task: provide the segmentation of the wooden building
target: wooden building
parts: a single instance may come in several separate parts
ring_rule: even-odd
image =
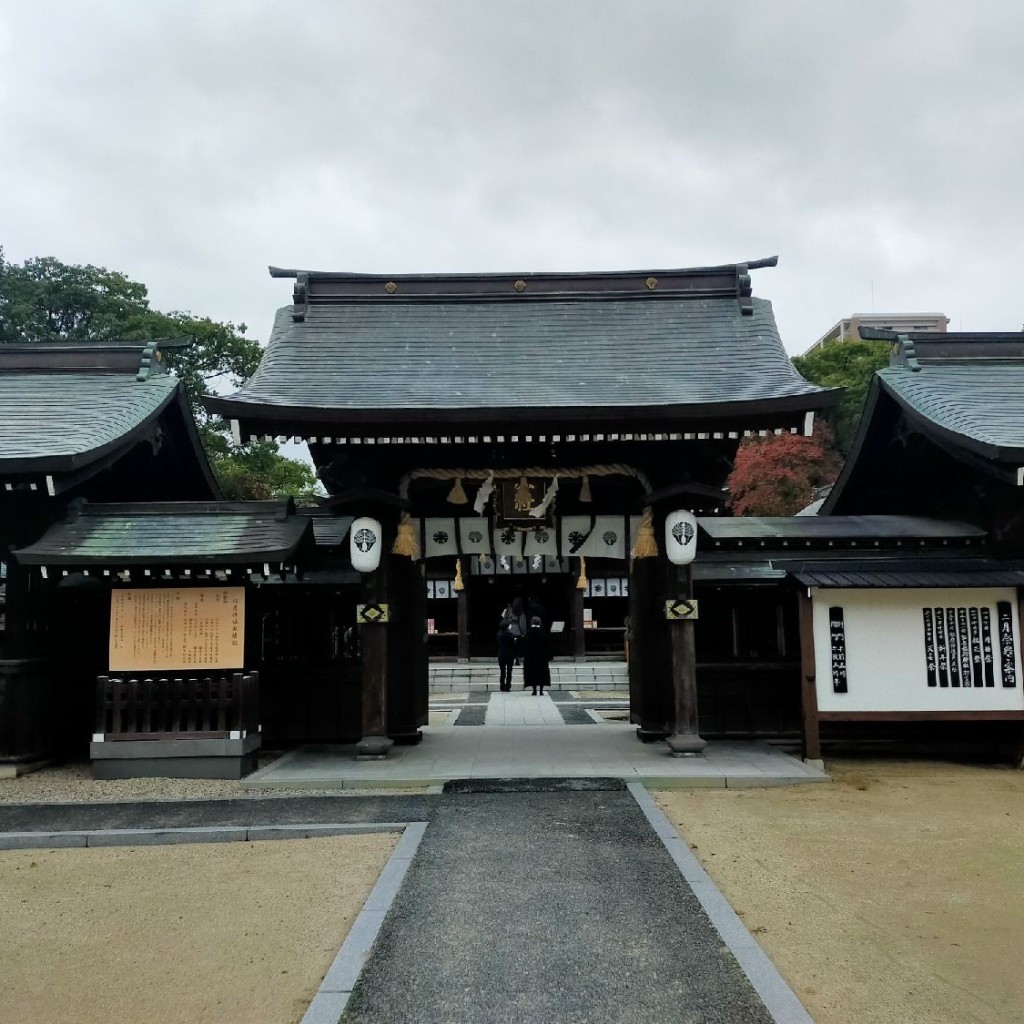
[[[807,648],[804,677],[816,676],[816,687],[807,687],[827,736],[860,727],[879,731],[900,726],[965,731],[984,729],[995,739],[1010,733],[1020,761],[1024,698],[1021,665],[1020,595],[1024,580],[1024,337],[1019,333],[906,334],[862,328],[861,336],[892,342],[891,365],[875,374],[854,448],[819,514],[823,523],[860,515],[876,524],[876,543],[853,572],[825,563],[795,573],[815,643]],[[959,521],[961,538],[972,528],[979,536],[969,553],[950,536],[929,563],[905,547],[895,560],[877,549],[877,535],[886,517],[895,514]]]
[[[87,742],[96,667],[76,657],[81,645],[106,637],[106,623],[99,624],[78,614],[79,592],[24,566],[11,555],[12,550],[35,542],[78,501],[141,501],[208,500],[219,497],[180,383],[166,372],[162,353],[187,339],[128,344],[0,346],[0,552],[2,595],[0,646],[0,758],[18,764],[56,752],[83,752]]]
[[[272,270],[273,277],[294,279],[293,302],[279,310],[264,360],[240,393],[207,401],[209,409],[231,421],[236,438],[283,437],[306,440],[329,496],[323,507],[335,515],[370,517],[381,525],[384,556],[363,581],[362,720],[354,730],[364,756],[383,756],[392,741],[415,742],[426,719],[426,669],[429,652],[463,658],[492,653],[498,617],[516,595],[543,607],[561,656],[578,658],[622,647],[629,622],[632,713],[643,739],[696,735],[693,622],[670,626],[665,603],[691,597],[689,575],[658,556],[666,515],[680,509],[707,516],[724,513],[724,486],[739,440],[755,434],[811,431],[815,413],[839,397],[803,381],[786,356],[768,302],[751,296],[750,271],[771,261],[685,270],[589,274],[369,275]]]
[[[771,261],[723,267],[614,274],[396,276],[271,271],[294,282],[293,302],[279,311],[264,360],[239,393],[207,402],[237,436],[306,439],[328,495],[316,509],[287,502],[220,502],[179,383],[164,371],[160,350],[168,345],[0,347],[0,760],[20,762],[62,754],[89,755],[101,777],[147,774],[236,777],[251,769],[258,748],[354,741],[360,757],[384,757],[393,742],[415,743],[427,718],[429,659],[492,658],[498,617],[517,597],[543,613],[557,658],[629,657],[631,712],[641,740],[667,739],[672,754],[699,753],[704,737],[803,737],[805,756],[816,760],[825,742],[920,726],[1018,743],[1024,715],[1019,611],[1024,575],[1024,436],[1017,411],[1024,391],[1024,351],[1019,334],[896,339],[892,366],[877,375],[855,450],[819,516],[770,519],[728,517],[723,487],[743,437],[811,430],[815,413],[838,398],[800,379],[785,354],[768,303],[751,296],[750,271]]]

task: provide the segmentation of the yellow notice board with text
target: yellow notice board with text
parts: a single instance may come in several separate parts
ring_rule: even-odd
[[[112,591],[109,648],[109,671],[139,672],[242,668],[244,661],[244,587],[205,587],[200,588],[121,589]]]

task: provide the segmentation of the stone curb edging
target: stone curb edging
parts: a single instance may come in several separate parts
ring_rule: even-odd
[[[362,824],[296,824],[237,826],[214,826],[163,828],[110,829],[24,832],[0,832],[0,850],[14,850],[52,848],[87,848],[126,846],[148,846],[193,843],[242,842],[267,840],[309,838],[404,831],[408,823],[396,822]]]
[[[632,781],[627,787],[723,940],[769,1012],[776,1024],[814,1024],[813,1020],[772,962],[746,928],[724,896],[700,864],[698,860],[644,787]]]
[[[427,822],[411,822],[406,825],[402,836],[391,855],[302,1019],[300,1024],[337,1024],[345,1008],[383,922],[399,890],[427,827]]]

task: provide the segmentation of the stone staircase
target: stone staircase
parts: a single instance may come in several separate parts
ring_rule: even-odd
[[[569,662],[551,662],[551,689],[556,690],[573,690],[629,692],[627,663],[612,661]],[[499,674],[496,660],[483,660],[464,663],[436,662],[429,665],[429,689],[431,694],[458,693],[475,693],[499,690]],[[513,688],[522,687],[522,667],[513,668]]]

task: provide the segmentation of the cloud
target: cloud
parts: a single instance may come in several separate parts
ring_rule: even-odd
[[[0,238],[14,260],[41,254],[116,267],[148,283],[155,304],[245,322],[262,338],[289,288],[265,277],[266,264],[366,271],[601,269],[700,265],[781,253],[780,269],[757,273],[754,289],[774,301],[786,344],[798,352],[841,316],[865,309],[942,309],[968,329],[1016,329],[1024,318],[1014,276],[1021,257],[1024,202],[1018,182],[1024,124],[1024,70],[1015,49],[1024,29],[1024,9],[1004,3],[796,2],[523,2],[513,5],[402,0],[390,4],[150,1],[134,5],[97,2],[8,5],[0,27]]]

